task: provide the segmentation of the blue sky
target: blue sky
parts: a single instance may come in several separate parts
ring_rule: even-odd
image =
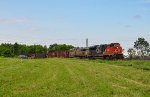
[[[54,43],[62,43],[71,44],[77,46],[85,46],[85,39],[89,37],[89,45],[99,44],[106,43],[115,42],[119,42],[125,48],[132,47],[133,43],[138,37],[142,37],[146,38],[146,40],[150,42],[150,0],[0,0],[0,42],[9,42],[14,43],[14,42],[30,44],[44,44],[48,45]]]

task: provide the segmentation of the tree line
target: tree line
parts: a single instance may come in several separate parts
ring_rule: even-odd
[[[26,55],[34,53],[40,53],[44,52],[57,51],[61,51],[68,50],[73,48],[75,47],[71,45],[61,44],[53,44],[48,46],[50,47],[39,45],[28,45],[15,43],[13,44],[7,43],[3,43],[1,44],[0,45],[0,56],[9,57],[14,57],[20,55]],[[132,58],[130,59],[137,57],[143,58],[149,56],[150,56],[150,44],[143,38],[139,38],[134,42],[134,46],[131,48],[129,48],[127,52],[128,52],[129,58]]]
[[[150,44],[148,43],[149,42],[144,39],[146,38],[138,38],[134,43],[134,44],[133,48],[129,48],[128,51],[127,50],[130,59],[135,58],[141,58],[150,57]]]
[[[53,51],[59,51],[68,50],[72,48],[73,48],[75,47],[71,45],[61,44],[53,44],[48,46],[50,47],[39,45],[29,45],[14,43],[15,44],[7,43],[3,43],[1,44],[0,45],[0,56],[9,57],[14,57],[20,55],[28,55],[34,53],[39,53]]]

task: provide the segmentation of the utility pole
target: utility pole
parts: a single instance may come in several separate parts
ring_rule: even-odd
[[[86,47],[88,47],[88,37],[86,40]]]

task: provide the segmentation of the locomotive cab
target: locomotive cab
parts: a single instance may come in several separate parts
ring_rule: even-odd
[[[121,47],[119,43],[112,43],[106,46],[108,47],[106,48],[104,53],[103,56],[105,59],[107,57],[115,59],[123,59],[122,47]]]

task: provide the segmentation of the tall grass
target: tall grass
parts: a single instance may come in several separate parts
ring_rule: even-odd
[[[148,70],[150,70],[150,61],[148,60],[97,60],[101,63],[106,63],[114,65],[127,66],[139,69]]]
[[[138,66],[143,64],[148,65],[149,69],[149,61],[102,61],[98,60],[94,61],[90,60],[72,59],[55,58],[47,59],[24,59],[0,58],[0,97],[149,97],[150,93],[150,70],[137,69],[136,65]],[[132,66],[124,66],[127,64],[132,64]]]

